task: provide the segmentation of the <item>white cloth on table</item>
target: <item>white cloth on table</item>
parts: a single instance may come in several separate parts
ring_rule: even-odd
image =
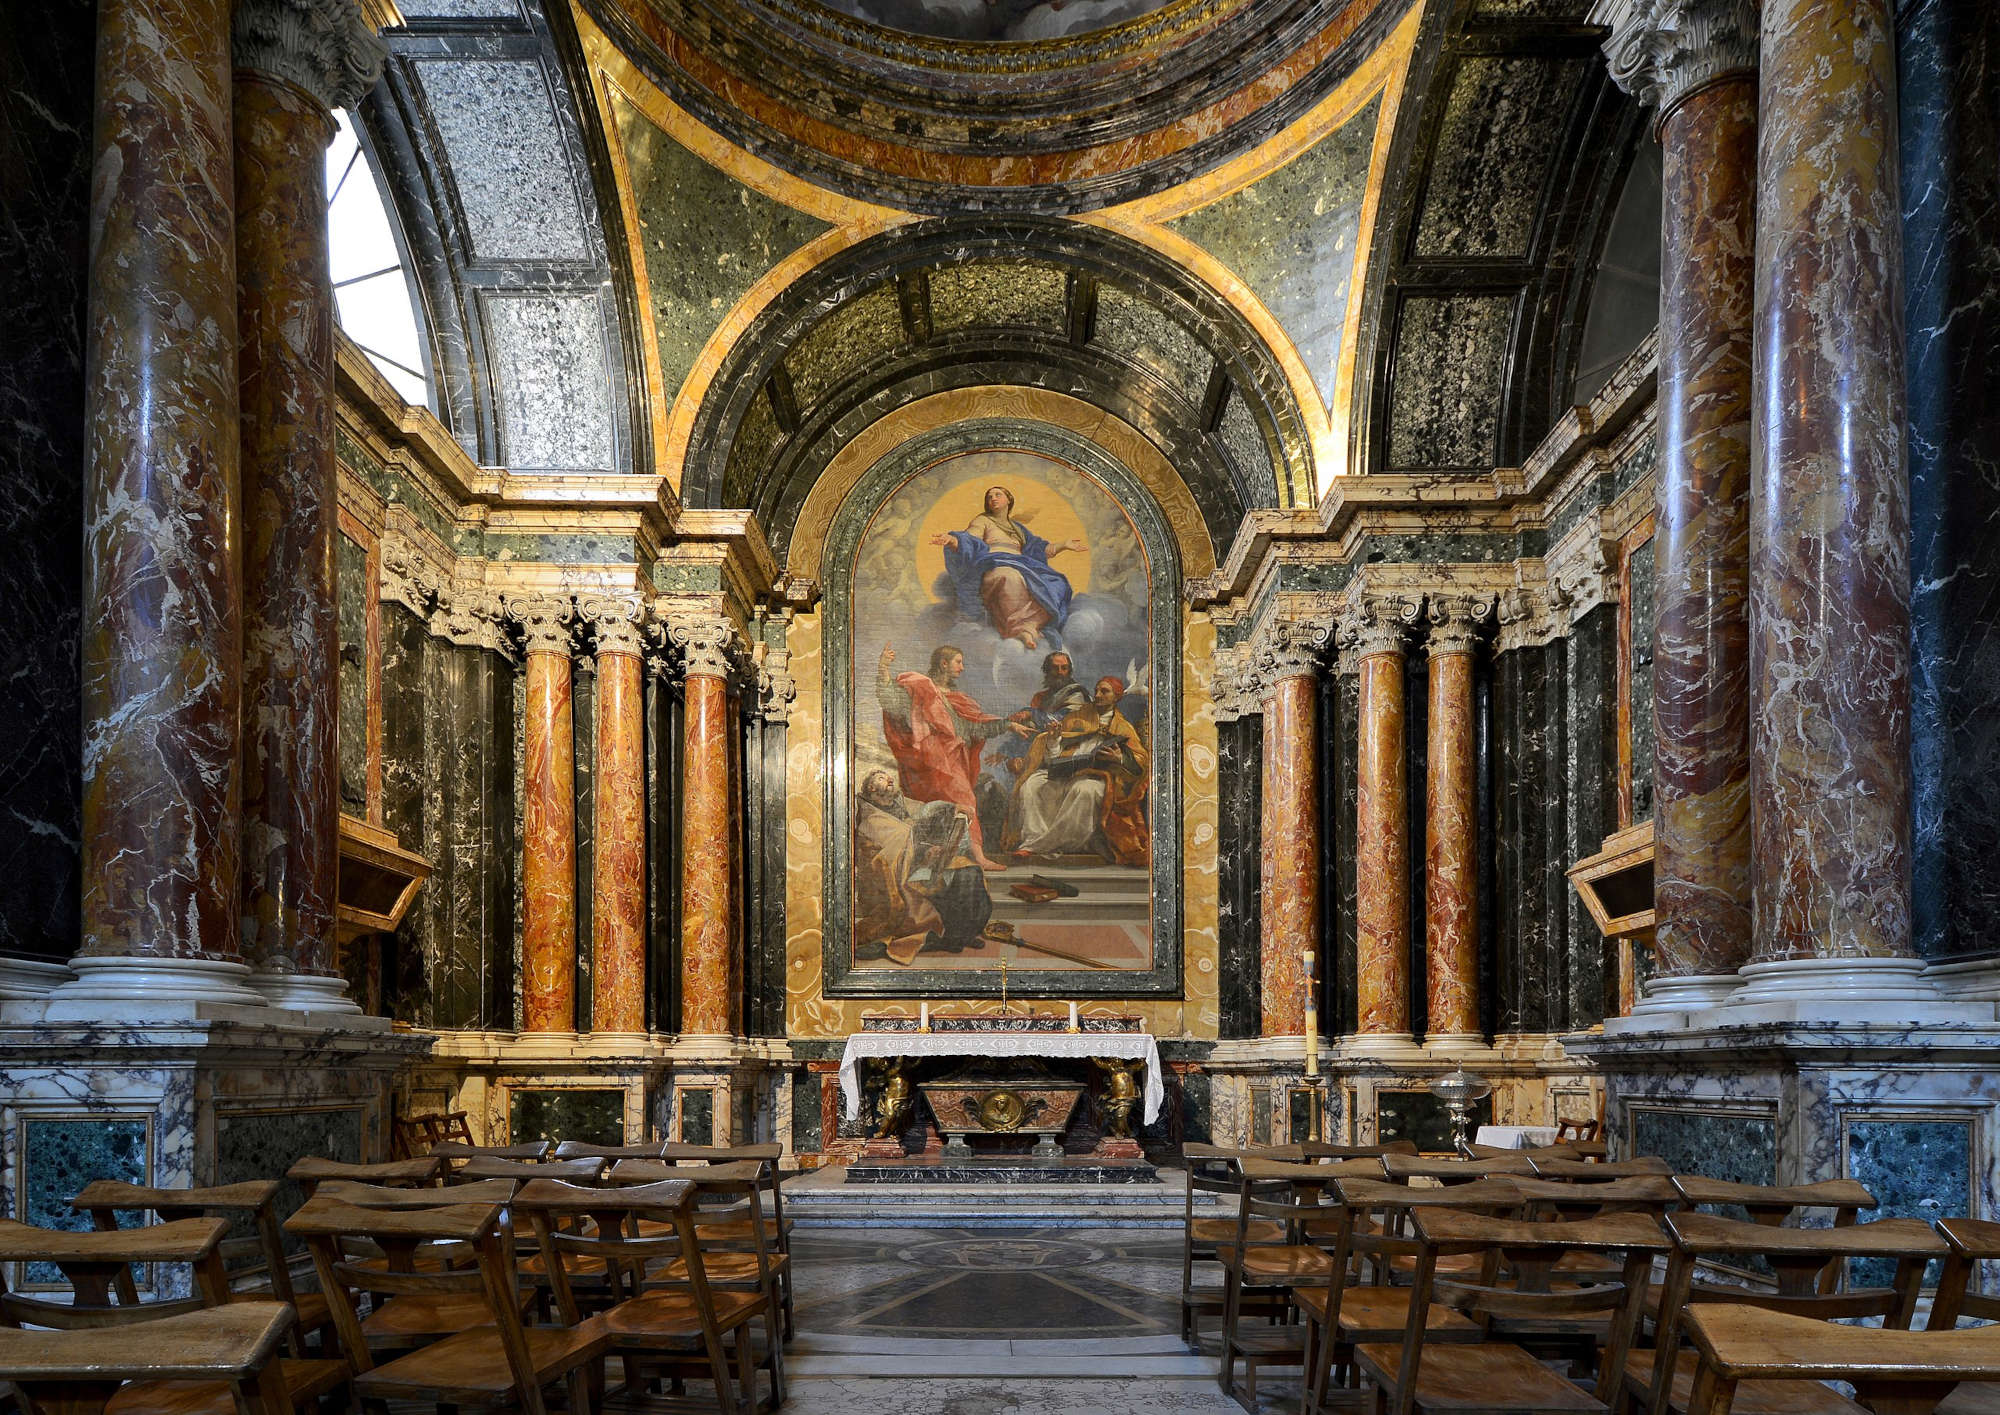
[[[1554,1144],[1557,1140],[1557,1129],[1552,1126],[1482,1125],[1476,1130],[1474,1143],[1508,1149],[1524,1149]]]
[[[846,1042],[839,1074],[846,1118],[861,1119],[860,1061],[873,1058],[959,1056],[1140,1059],[1144,1062],[1143,1121],[1150,1124],[1157,1118],[1165,1098],[1155,1037],[1144,1033],[993,1032],[871,1032],[851,1035]]]

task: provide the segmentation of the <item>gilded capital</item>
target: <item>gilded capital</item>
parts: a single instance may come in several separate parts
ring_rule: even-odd
[[[381,75],[387,47],[363,17],[355,0],[237,0],[233,19],[232,52],[235,67],[281,79],[306,92],[330,110],[353,107],[371,90]]]
[[[1494,602],[1486,596],[1444,594],[1427,596],[1424,616],[1429,626],[1428,651],[1433,656],[1454,653],[1471,653],[1482,630],[1493,620]]]
[[[509,601],[507,606],[508,616],[520,625],[526,650],[529,654],[544,653],[570,654],[572,646],[572,619],[574,611],[571,600],[566,597],[542,597]]]
[[[577,605],[578,616],[594,628],[597,654],[622,653],[637,657],[643,656],[645,648],[643,630],[646,613],[646,604],[636,596],[616,596],[596,595],[579,598]]]
[[[720,615],[671,616],[666,622],[668,634],[681,654],[684,677],[729,678],[736,641],[736,630],[727,618]]]
[[[1604,46],[1612,79],[1621,89],[1664,115],[1687,95],[1725,75],[1757,69],[1759,22],[1756,0],[1601,0],[1591,18],[1613,28]]]

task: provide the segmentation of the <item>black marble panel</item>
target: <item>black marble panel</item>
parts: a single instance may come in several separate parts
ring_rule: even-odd
[[[276,1210],[280,1219],[288,1217],[304,1201],[303,1191],[297,1182],[283,1176],[302,1157],[321,1157],[347,1163],[362,1163],[363,1112],[357,1107],[278,1111],[218,1111],[216,1118],[216,1183],[221,1185],[270,1179],[279,1180]],[[288,1237],[287,1248],[296,1251],[301,1245]]]
[[[368,677],[367,613],[373,588],[368,579],[366,549],[343,532],[336,537],[337,630],[338,648],[338,759],[340,810],[359,819],[367,817]]]
[[[1655,722],[1654,718],[1653,665],[1655,542],[1650,538],[1634,550],[1630,558],[1630,614],[1631,634],[1630,692],[1630,725],[1633,821],[1642,821],[1653,816]]]
[[[1545,116],[1560,110],[1583,78],[1585,58],[1551,63],[1545,54],[1510,56],[1480,55],[1463,58],[1456,67],[1436,138],[1423,212],[1417,227],[1417,254],[1427,257],[1526,256],[1549,172],[1563,138],[1562,127]]]
[[[403,846],[435,861],[441,827],[439,806],[428,786],[432,776],[426,745],[430,695],[427,667],[431,641],[424,621],[399,603],[382,604],[383,762],[383,822]],[[433,904],[439,893],[435,878],[424,884],[394,936],[381,942],[383,1006],[395,1019],[428,1025],[432,1015],[426,942],[434,935]]]
[[[82,1232],[92,1227],[88,1217],[70,1208],[68,1200],[93,1180],[104,1178],[142,1186],[150,1183],[151,1167],[147,1119],[138,1117],[27,1119],[21,1125],[21,1220],[39,1227]],[[65,1279],[53,1264],[29,1264],[26,1270],[27,1286],[66,1286]],[[135,1226],[145,1221],[139,1213],[120,1213],[120,1225]]]
[[[746,1033],[753,1036],[782,1037],[785,1032],[786,985],[785,920],[786,723],[753,716],[747,722],[743,739],[746,781],[745,828],[748,843],[746,893]]]
[[[1273,1112],[1271,1091],[1268,1086],[1254,1086],[1250,1089],[1251,1111],[1251,1140],[1253,1144],[1266,1145],[1272,1143],[1272,1130]]]
[[[711,1088],[686,1088],[678,1091],[681,1110],[681,1143],[706,1145],[713,1143],[715,1130],[715,1090]]]
[[[679,1031],[679,959],[680,821],[681,696],[672,684],[650,670],[645,681],[648,859],[648,975],[649,1025],[656,1030]]]
[[[8,549],[0,580],[0,664],[0,800],[0,952],[64,960],[74,951],[80,936],[81,690],[78,656],[82,610],[84,351],[95,5],[91,0],[51,0],[48,4],[0,6],[0,286],[0,538]]]
[[[1392,469],[1434,468],[1479,471],[1490,469],[1497,456],[1501,398],[1515,299],[1504,295],[1410,296],[1403,301],[1396,325],[1394,371],[1388,410],[1388,463]]]
[[[825,1144],[824,1121],[819,1074],[801,1069],[794,1073],[792,1119],[792,1148],[795,1154],[817,1154]]]
[[[1850,1119],[1847,1126],[1847,1175],[1863,1184],[1877,1198],[1878,1206],[1867,1214],[1868,1219],[1915,1218],[1926,1222],[1973,1214],[1972,1161],[1972,1123],[1964,1120]],[[1851,1262],[1850,1281],[1861,1286],[1888,1286],[1894,1279],[1894,1264],[1884,1259]],[[1934,1260],[1926,1274],[1926,1283],[1937,1281],[1939,1264]]]
[[[1616,672],[1615,605],[1605,604],[1595,607],[1574,624],[1565,645],[1565,797],[1568,808],[1560,869],[1601,850],[1604,838],[1616,829]],[[1567,1007],[1560,1025],[1579,1029],[1600,1022],[1607,1013],[1606,984],[1615,984],[1615,974],[1606,968],[1608,948],[1576,892],[1565,884],[1562,919],[1566,933],[1564,961],[1566,976],[1560,999]]]
[[[1225,1038],[1245,1038],[1259,1035],[1261,998],[1261,716],[1218,724],[1218,758],[1219,828],[1218,835],[1219,1035]]]
[[[1450,1113],[1444,1101],[1427,1091],[1383,1091],[1377,1092],[1377,1137],[1380,1144],[1404,1139],[1413,1141],[1421,1152],[1428,1154],[1455,1154]],[[1469,1139],[1480,1125],[1492,1123],[1492,1101],[1489,1095],[1469,1107],[1466,1134]]]
[[[593,1144],[616,1145],[625,1143],[623,1119],[624,1091],[611,1089],[553,1088],[549,1089],[514,1089],[509,1096],[510,1144],[533,1140],[575,1140]]]
[[[1899,7],[1898,94],[1908,360],[1913,652],[1911,725],[1914,773],[1914,927],[1916,948],[1929,957],[1991,951],[1991,921],[2000,907],[2000,819],[1990,807],[2000,790],[2000,738],[1992,708],[2000,682],[2000,364],[1991,353],[2000,336],[2000,109],[1992,76],[2000,60],[2000,9],[1985,0],[1913,0]]]
[[[1544,1032],[1555,1025],[1550,992],[1562,896],[1553,892],[1556,885],[1567,891],[1558,854],[1563,785],[1558,755],[1550,746],[1559,739],[1559,724],[1551,725],[1550,660],[1560,653],[1554,646],[1521,647],[1497,656],[1494,664],[1496,875],[1494,922],[1497,999],[1495,1027],[1498,1032]]]

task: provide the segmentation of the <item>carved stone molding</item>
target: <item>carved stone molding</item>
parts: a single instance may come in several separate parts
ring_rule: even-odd
[[[1593,22],[1610,25],[1613,31],[1603,46],[1613,81],[1624,91],[1665,114],[1689,94],[1723,76],[1757,68],[1759,23],[1757,0],[1602,0],[1592,13]]]
[[[1429,625],[1427,647],[1431,655],[1472,652],[1479,636],[1493,620],[1494,602],[1484,595],[1438,594],[1426,597],[1425,617]]]
[[[789,723],[791,705],[797,693],[797,683],[789,670],[790,650],[782,647],[767,647],[758,668],[756,684],[760,712],[767,722]]]
[[[1261,625],[1252,643],[1249,666],[1255,674],[1260,688],[1265,691],[1286,678],[1317,673],[1325,663],[1334,639],[1335,625],[1331,619],[1319,620],[1274,616]]]
[[[512,648],[505,631],[506,607],[498,593],[479,586],[449,586],[439,597],[428,621],[429,632],[454,644],[485,649],[512,656]]]
[[[706,676],[726,679],[731,676],[737,649],[737,635],[733,624],[723,615],[675,615],[666,620],[667,633],[680,652],[684,677]]]
[[[1552,602],[1571,624],[1602,604],[1616,602],[1618,595],[1616,576],[1611,567],[1615,548],[1603,537],[1601,523],[1593,517],[1580,524],[1551,549],[1544,564]]]
[[[383,536],[380,542],[380,573],[379,598],[384,601],[399,603],[420,617],[428,617],[449,583],[449,576],[403,537],[390,533]]]
[[[233,21],[232,50],[234,67],[272,76],[304,90],[329,110],[353,107],[376,85],[388,50],[352,0],[237,0]]]
[[[572,652],[574,605],[568,597],[539,597],[510,600],[507,605],[508,617],[520,625],[526,653],[559,653],[567,656]]]
[[[1212,715],[1218,723],[1238,721],[1261,713],[1261,695],[1254,671],[1247,659],[1246,645],[1216,650],[1210,680]]]
[[[1495,653],[1506,653],[1517,649],[1543,646],[1564,635],[1568,627],[1567,619],[1559,612],[1545,584],[1533,584],[1502,591],[1496,608],[1497,630],[1495,644]]]
[[[1343,653],[1357,661],[1378,654],[1403,652],[1409,634],[1421,618],[1422,602],[1418,597],[1397,595],[1363,595],[1344,610],[1339,626],[1339,637]]]
[[[642,658],[645,651],[643,627],[647,612],[646,603],[636,596],[591,595],[578,598],[577,615],[595,629],[597,654],[623,653]]]

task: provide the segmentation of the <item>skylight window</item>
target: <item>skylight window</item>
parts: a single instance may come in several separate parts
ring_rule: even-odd
[[[330,266],[340,326],[408,403],[434,408],[428,366],[417,316],[416,293],[384,198],[381,181],[345,110],[336,112],[337,133],[325,157]]]

